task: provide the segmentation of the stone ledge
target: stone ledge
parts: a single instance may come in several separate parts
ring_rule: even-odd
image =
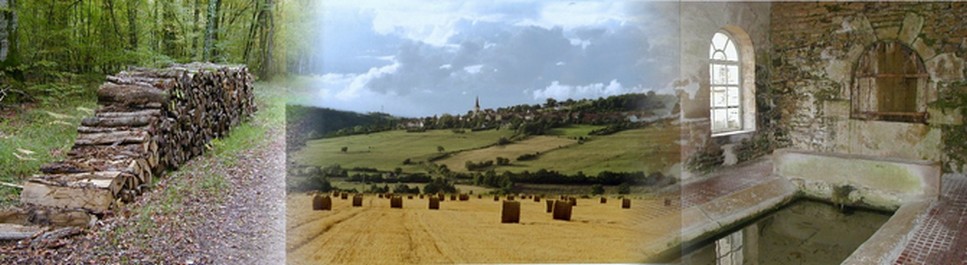
[[[833,191],[835,187],[849,185],[855,188],[856,192],[849,193],[847,204],[865,204],[870,207],[884,209],[896,209],[905,203],[922,196],[936,198],[940,193],[941,183],[940,179],[941,171],[939,162],[876,157],[872,156],[804,151],[789,149],[775,150],[773,157],[774,174],[790,180],[807,195],[835,202]]]
[[[931,198],[926,198],[907,203],[900,207],[887,222],[882,225],[876,232],[853,252],[842,264],[890,264],[896,259],[903,247],[907,242],[913,233],[914,228],[921,218],[930,208],[930,204],[935,200]]]

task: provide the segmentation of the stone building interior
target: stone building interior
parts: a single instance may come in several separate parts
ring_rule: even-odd
[[[770,251],[765,234],[783,234],[800,242],[792,245],[795,255],[813,255],[852,242],[853,246],[838,259],[821,261],[817,264],[967,264],[967,249],[967,128],[964,124],[967,99],[964,59],[967,53],[967,2],[863,2],[773,3],[757,2],[693,3],[680,3],[680,74],[675,86],[679,94],[682,162],[679,233],[655,244],[680,244],[678,259],[701,264],[790,264],[796,260],[760,258]],[[794,201],[821,201],[847,214],[821,226],[828,232],[809,232],[801,226],[823,223],[819,220],[798,223],[763,219],[764,215],[793,208]],[[874,226],[857,220],[865,211],[884,215]],[[828,217],[823,211],[803,210],[806,219]],[[705,244],[710,262],[694,255]],[[870,234],[854,237],[847,232],[868,229]],[[816,251],[802,248],[815,242]]]

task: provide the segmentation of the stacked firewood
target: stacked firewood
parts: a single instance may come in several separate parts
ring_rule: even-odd
[[[101,106],[92,117],[83,119],[78,129],[78,136],[66,160],[41,166],[42,174],[34,176],[25,185],[20,199],[25,202],[51,206],[78,207],[98,211],[106,210],[115,200],[129,201],[140,194],[155,176],[169,169],[177,168],[204,151],[211,140],[226,135],[229,129],[256,111],[251,77],[245,66],[229,66],[200,63],[194,63],[159,69],[132,69],[107,78],[98,91],[98,102]]]

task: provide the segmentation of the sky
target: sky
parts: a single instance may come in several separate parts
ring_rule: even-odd
[[[316,50],[321,52],[322,63],[317,75],[311,77],[311,90],[298,103],[366,113],[377,111],[408,117],[432,116],[445,113],[462,114],[473,108],[475,98],[479,96],[482,109],[514,105],[544,103],[548,97],[558,100],[605,97],[618,94],[647,92],[672,93],[671,84],[678,71],[678,11],[675,2],[591,1],[498,1],[326,0],[321,6],[322,33]]]

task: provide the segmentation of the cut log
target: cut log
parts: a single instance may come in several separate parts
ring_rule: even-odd
[[[153,103],[166,103],[169,98],[169,93],[151,86],[129,85],[122,85],[111,83],[104,83],[98,90],[97,94],[99,103],[105,105],[118,104],[125,105],[129,105]]]
[[[90,117],[82,119],[81,124],[85,126],[94,127],[137,127],[146,126],[158,121],[158,117],[148,116],[131,116],[129,117]]]
[[[36,235],[43,231],[43,228],[36,226],[28,226],[13,224],[0,223],[0,241],[15,240],[21,240],[31,238]]]
[[[21,193],[21,202],[47,206],[74,208],[84,208],[96,212],[102,212],[110,208],[113,202],[113,196],[110,191],[106,189],[90,188],[79,188],[51,186],[33,182],[26,182]]]
[[[114,145],[138,143],[144,143],[151,139],[149,133],[142,131],[119,131],[115,132],[101,133],[79,134],[75,141],[75,145]]]

